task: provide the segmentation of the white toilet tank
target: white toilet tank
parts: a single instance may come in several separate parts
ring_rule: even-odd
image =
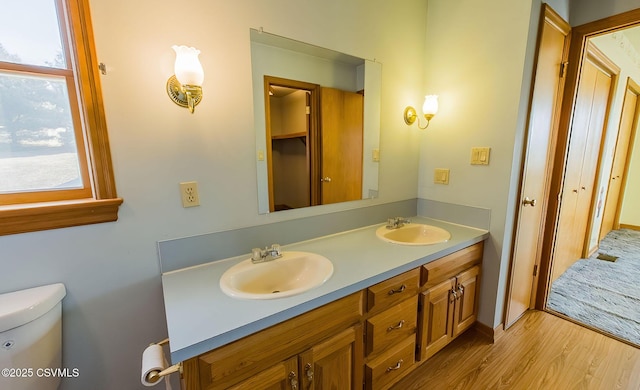
[[[4,294],[0,294],[0,390],[56,390],[60,383],[61,353],[62,349],[61,338],[61,301],[66,294],[66,290],[63,284],[58,283]]]

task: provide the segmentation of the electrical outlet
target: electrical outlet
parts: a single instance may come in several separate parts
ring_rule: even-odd
[[[178,185],[180,185],[180,190],[183,208],[191,207],[200,206],[199,198],[197,182],[193,181],[190,182],[182,182]]]

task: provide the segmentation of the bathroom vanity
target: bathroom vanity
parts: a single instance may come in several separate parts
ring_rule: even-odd
[[[326,283],[309,291],[285,298],[253,300],[232,298],[221,292],[218,281],[225,270],[246,259],[247,255],[162,274],[172,363],[183,362],[183,389],[320,389],[332,386],[345,389],[387,389],[475,323],[478,306],[478,291],[484,240],[488,235],[487,231],[417,217],[414,222],[427,223],[451,232],[451,239],[444,243],[420,246],[405,246],[382,241],[374,234],[380,224],[286,246],[282,250],[306,251],[326,256],[334,265],[334,274]]]

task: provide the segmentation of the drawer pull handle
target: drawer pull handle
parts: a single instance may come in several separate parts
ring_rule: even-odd
[[[404,360],[400,359],[395,366],[391,366],[386,369],[386,373],[400,369],[401,365],[402,365],[403,361]]]
[[[290,385],[292,390],[297,390],[298,388],[298,380],[296,379],[296,375],[294,371],[291,371],[289,374],[288,378],[290,381]]]
[[[405,291],[407,285],[403,284],[397,289],[393,289],[388,292],[388,295],[391,295]]]
[[[402,328],[405,322],[405,320],[401,320],[396,326],[389,326],[387,329],[387,331],[390,331]]]
[[[313,371],[311,363],[307,363],[304,368],[304,369],[306,373],[309,384],[309,389],[312,386],[314,377],[314,371]]]
[[[450,302],[452,303],[458,299],[458,294],[455,288],[453,288],[450,292]]]

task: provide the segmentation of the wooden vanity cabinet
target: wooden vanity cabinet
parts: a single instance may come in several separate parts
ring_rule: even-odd
[[[422,361],[427,359],[443,348],[456,337],[475,323],[477,317],[479,288],[480,266],[483,250],[483,243],[481,242],[422,266],[422,279],[423,291],[419,297],[418,329],[417,334],[418,339],[417,360]]]
[[[341,389],[360,389],[362,385],[363,358],[362,339],[363,292],[360,291],[284,322],[250,335],[226,345],[183,362],[184,367],[182,388],[186,390],[237,389],[291,389],[292,378],[300,389],[300,384],[305,384],[305,389],[332,388],[334,384]],[[311,388],[308,381],[310,369],[305,369],[308,363],[314,374]],[[345,387],[345,383],[353,384]]]
[[[386,390],[472,325],[477,316],[480,268],[483,246],[481,242],[369,287],[363,290],[231,343],[183,362],[182,390],[234,389],[239,390],[321,390],[325,389]]]
[[[361,327],[357,325],[338,334],[314,346],[308,350],[264,370],[229,388],[231,390],[250,390],[341,389],[360,389],[362,382],[361,365],[363,361],[356,356],[362,356],[361,343],[362,336]]]

